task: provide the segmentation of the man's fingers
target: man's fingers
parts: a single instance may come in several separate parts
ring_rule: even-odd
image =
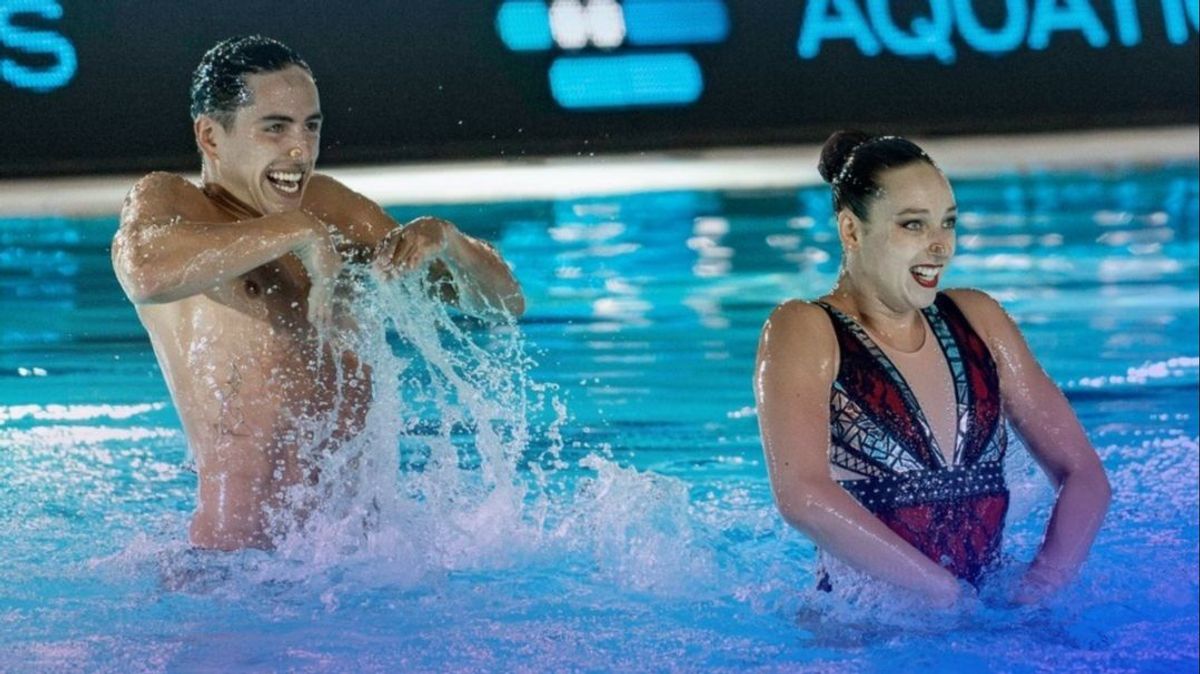
[[[429,237],[418,231],[411,231],[402,236],[398,234],[388,238],[381,245],[375,261],[377,268],[385,280],[391,280],[418,268],[434,251],[433,243]]]
[[[332,312],[333,287],[331,279],[323,279],[314,281],[308,296],[307,317],[309,321],[319,332],[327,328],[331,318]]]

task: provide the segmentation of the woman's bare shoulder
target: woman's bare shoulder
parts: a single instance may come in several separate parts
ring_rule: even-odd
[[[788,360],[794,362],[816,359],[826,360],[837,352],[836,338],[826,311],[816,303],[795,299],[780,303],[772,312],[763,328],[760,351],[787,355]]]
[[[797,299],[790,299],[780,303],[774,308],[767,321],[766,329],[773,328],[785,328],[789,333],[795,331],[803,333],[822,332],[821,328],[829,325],[829,321],[825,310],[818,303]]]
[[[944,292],[958,307],[974,329],[989,341],[995,340],[1008,341],[1016,330],[1015,323],[1001,304],[989,294],[981,290],[968,288],[948,289]]]

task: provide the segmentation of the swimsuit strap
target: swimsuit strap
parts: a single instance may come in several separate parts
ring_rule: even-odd
[[[869,336],[858,322],[827,303],[817,302],[830,315],[839,345],[840,361],[831,404],[831,419],[838,421],[832,434],[835,444],[850,444],[851,454],[864,453],[864,442],[870,445],[870,454],[878,455],[883,449],[888,473],[917,469],[937,469],[945,466],[944,456],[938,450],[930,427],[913,392],[896,366]],[[908,461],[895,455],[897,451],[907,455]]]
[[[971,465],[980,461],[1001,461],[1006,448],[1007,440],[1002,419],[1002,406],[999,377],[995,362],[985,342],[973,328],[961,310],[949,296],[939,293],[931,309],[937,309],[929,318],[947,354],[954,380],[960,411],[967,412],[960,415],[959,441],[956,450],[956,464]]]

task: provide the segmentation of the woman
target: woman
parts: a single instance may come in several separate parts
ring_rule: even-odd
[[[954,252],[957,206],[949,182],[926,153],[904,138],[838,131],[825,143],[818,168],[831,187],[844,260],[834,289],[815,303],[791,300],[777,307],[762,330],[754,383],[764,447],[777,506],[785,519],[827,552],[869,575],[913,591],[940,607],[956,603],[962,579],[976,586],[997,560],[1008,498],[1003,472],[1006,416],[1057,488],[1058,495],[1042,546],[1012,597],[1019,603],[1034,603],[1068,583],[1083,562],[1107,508],[1111,493],[1103,468],[1066,399],[1038,365],[1015,324],[990,296],[975,290],[938,291],[939,281]]]

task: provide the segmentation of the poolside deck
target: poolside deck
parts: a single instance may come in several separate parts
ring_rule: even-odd
[[[815,166],[819,144],[760,148],[732,148],[682,152],[511,160],[490,160],[333,168],[326,172],[382,204],[486,203],[499,201],[564,198],[584,195],[682,189],[731,189],[782,188],[820,182]],[[1008,171],[1200,159],[1200,126],[1107,130],[1069,133],[916,139],[952,177]],[[68,216],[103,216],[115,214],[136,175],[0,181],[0,217],[61,215]]]

